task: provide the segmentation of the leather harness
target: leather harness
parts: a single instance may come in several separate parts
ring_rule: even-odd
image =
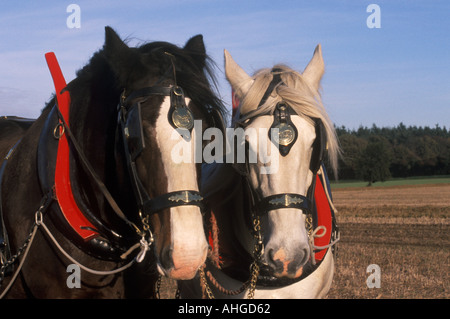
[[[261,198],[249,183],[249,170],[247,157],[244,170],[240,169],[238,165],[232,165],[235,170],[242,175],[244,191],[247,195],[248,205],[251,212],[246,220],[248,228],[253,232],[251,215],[263,215],[272,210],[290,208],[298,209],[312,218],[312,230],[320,226],[324,226],[326,230],[321,237],[314,238],[314,246],[319,247],[327,247],[339,237],[339,233],[334,210],[331,203],[331,190],[323,161],[327,146],[326,133],[322,121],[318,118],[313,118],[315,125],[316,137],[313,143],[313,151],[310,162],[310,169],[313,173],[314,178],[305,196],[293,193],[281,193]],[[286,146],[279,144],[273,138],[269,129],[269,137],[274,144],[278,146],[281,155],[286,156],[297,139],[298,131],[290,119],[290,115],[296,115],[295,111],[283,101],[277,104],[274,113],[274,121],[271,128],[276,128],[280,123],[290,126],[295,135]],[[275,278],[270,275],[259,274],[257,282],[259,286],[272,287],[282,287],[302,280],[316,269],[313,265],[322,261],[328,249],[318,249],[313,255],[312,265],[306,265],[302,276],[294,279],[286,278]],[[265,103],[274,89],[281,85],[285,85],[280,76],[280,69],[272,68],[273,78],[258,106],[259,107]],[[221,269],[228,275],[243,282],[249,278],[247,273],[232,267],[232,269]],[[241,246],[235,245],[241,259],[251,261],[252,257]],[[236,110],[240,101],[233,94],[233,106]],[[237,120],[236,126],[246,126]],[[215,267],[213,261],[209,264]],[[213,251],[219,247],[212,247]],[[335,247],[333,243],[333,250],[335,253]],[[210,244],[214,242],[210,238]],[[321,174],[317,174],[320,169]]]
[[[130,247],[124,247],[125,241],[121,233],[111,228],[99,217],[91,209],[82,199],[72,176],[74,172],[72,167],[77,159],[117,216],[136,231],[136,238],[146,235],[148,216],[167,208],[184,205],[194,205],[203,208],[203,199],[198,191],[184,190],[168,193],[152,199],[144,188],[138,176],[135,161],[145,147],[140,110],[142,99],[152,95],[169,96],[171,100],[171,114],[182,107],[185,115],[191,113],[186,104],[183,90],[176,85],[169,87],[153,86],[134,91],[127,97],[121,96],[118,107],[118,120],[117,124],[119,136],[122,140],[129,176],[133,187],[138,209],[136,213],[141,219],[143,226],[139,227],[127,218],[87,159],[71,131],[69,122],[70,94],[54,53],[50,52],[45,55],[55,87],[57,102],[48,114],[39,138],[37,163],[39,180],[43,196],[41,205],[50,216],[56,227],[74,244],[85,252],[97,258],[107,260],[120,260],[120,255]],[[3,220],[0,226],[0,246],[3,257],[8,259],[9,247]],[[220,113],[210,108],[209,113],[213,127],[219,125],[222,121]],[[0,183],[7,161],[5,160],[0,169]],[[183,121],[177,121],[174,125],[183,130]],[[175,66],[172,60],[173,73],[175,77]],[[72,153],[76,153],[76,159]],[[138,101],[131,105],[134,100]],[[178,119],[177,114],[174,119]]]

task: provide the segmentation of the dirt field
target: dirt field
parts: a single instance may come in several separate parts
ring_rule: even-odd
[[[333,191],[334,201],[338,210],[338,221],[341,231],[341,241],[339,245],[336,273],[328,298],[450,298],[450,184],[436,185],[406,186],[399,187],[343,189]],[[377,264],[381,271],[380,288],[367,288],[366,281],[370,274],[366,272],[366,268],[371,264]]]
[[[338,246],[338,253],[336,271],[332,287],[327,297],[331,299],[344,298],[450,298],[450,184],[440,184],[438,185],[417,185],[413,186],[348,188],[333,190],[334,202],[338,211],[337,218],[341,233],[341,241]],[[365,271],[371,263],[380,266],[380,288],[368,288],[366,282],[370,274]],[[173,282],[164,280],[161,289],[161,298],[173,298],[175,291]]]

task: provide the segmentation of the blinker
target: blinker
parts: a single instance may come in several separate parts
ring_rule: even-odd
[[[279,147],[279,151],[282,156],[286,156],[295,142],[297,138],[297,130],[295,126],[290,119],[290,109],[285,103],[281,102],[277,104],[274,113],[274,120],[270,128],[269,133],[269,137],[274,144]],[[273,129],[278,129],[278,133],[273,133]]]
[[[141,103],[136,103],[127,110],[125,124],[123,128],[123,133],[125,137],[129,152],[133,160],[142,152],[145,147],[144,136],[142,124],[141,111]]]

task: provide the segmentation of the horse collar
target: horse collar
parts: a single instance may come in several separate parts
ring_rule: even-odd
[[[109,260],[117,260],[126,247],[121,247],[119,242],[122,238],[118,233],[106,226],[105,222],[96,217],[86,204],[81,200],[77,184],[72,182],[71,175],[74,171],[71,163],[74,159],[71,155],[71,147],[68,142],[69,128],[69,117],[70,97],[69,92],[65,90],[66,84],[58,63],[53,53],[47,53],[46,57],[56,90],[57,105],[50,111],[45,122],[39,139],[37,164],[39,180],[42,192],[47,198],[52,199],[48,213],[55,227],[74,244],[87,253],[97,258]],[[52,167],[56,169],[48,169]]]
[[[64,132],[64,127],[61,119],[54,131],[54,136],[59,139],[56,160],[55,176],[54,185],[55,195],[58,201],[62,213],[65,218],[74,231],[82,238],[86,241],[99,235],[94,226],[84,215],[79,208],[74,198],[72,188],[70,181],[70,168],[69,159],[70,151],[67,136]],[[62,92],[66,85],[66,83],[55,56],[47,53],[46,58],[54,82],[60,114],[66,125],[69,125],[70,96],[67,90]]]

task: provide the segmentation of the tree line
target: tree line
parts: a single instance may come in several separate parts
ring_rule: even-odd
[[[378,127],[374,124],[371,128],[361,126],[357,129],[348,130],[345,126],[335,127],[342,148],[343,154],[339,164],[339,180],[350,180],[355,179],[367,181],[371,184],[378,181],[384,181],[392,177],[405,177],[439,175],[450,175],[450,131],[438,125],[434,127],[406,126],[402,123],[395,127]]]

